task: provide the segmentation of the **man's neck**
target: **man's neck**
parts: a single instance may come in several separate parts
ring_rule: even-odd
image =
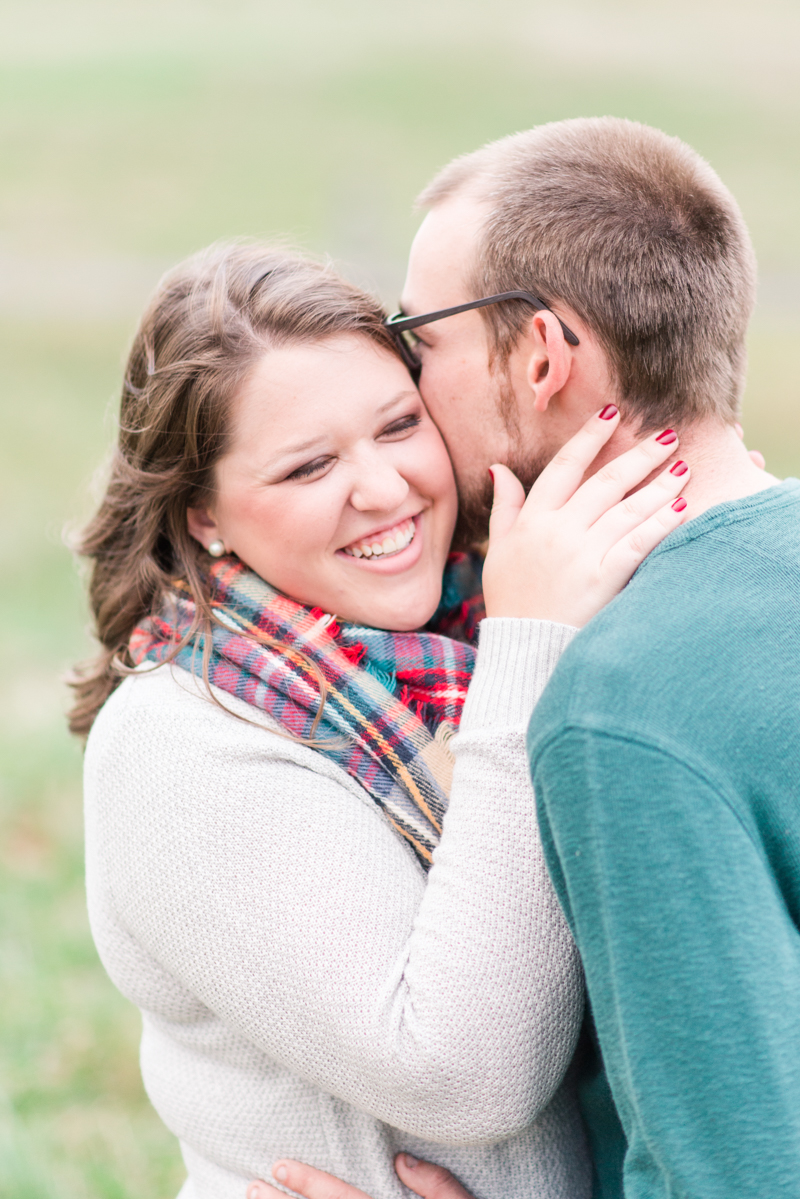
[[[720,503],[742,498],[777,485],[781,481],[753,463],[743,442],[732,426],[711,422],[703,422],[687,429],[681,437],[680,454],[690,465],[692,473],[684,492],[688,502],[691,518]]]
[[[691,519],[717,504],[745,497],[776,485],[781,481],[755,465],[733,427],[714,421],[701,421],[679,431],[680,439],[678,450],[666,465],[677,459],[685,460],[691,468],[691,476],[682,492],[688,503],[687,516]],[[622,425],[609,445],[609,457],[613,457],[633,445],[639,438]]]

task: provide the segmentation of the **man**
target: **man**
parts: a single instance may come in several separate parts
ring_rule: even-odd
[[[430,209],[412,249],[403,305],[407,314],[423,314],[510,290],[533,291],[547,309],[517,299],[420,325],[421,390],[451,449],[467,514],[476,530],[488,500],[483,471],[493,461],[507,462],[528,485],[590,413],[606,402],[618,402],[624,419],[607,452],[612,457],[657,424],[675,426],[694,474],[685,491],[691,520],[652,554],[623,593],[572,641],[534,714],[528,744],[540,823],[551,876],[583,957],[591,1014],[580,1061],[583,1107],[596,1164],[596,1197],[742,1199],[800,1194],[800,872],[800,484],[780,483],[755,467],[733,429],[744,382],[744,337],[753,302],[755,266],[739,208],[715,175],[687,146],[645,127],[604,119],[558,123],[512,137],[450,164],[421,197]],[[398,1163],[402,1180],[418,1193],[453,1199],[465,1192],[430,1166]],[[284,1180],[315,1199],[354,1194],[288,1168]]]

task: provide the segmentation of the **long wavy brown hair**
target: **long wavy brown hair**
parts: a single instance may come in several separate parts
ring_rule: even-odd
[[[184,643],[202,626],[209,632],[212,612],[207,580],[208,554],[187,531],[187,508],[207,505],[214,491],[214,466],[226,450],[232,403],[253,366],[270,349],[349,333],[362,335],[394,355],[398,351],[383,325],[384,311],[376,299],[343,279],[330,267],[281,248],[238,243],[214,245],[174,268],[161,281],[142,318],[129,355],[122,389],[118,437],[102,502],[80,537],[77,551],[91,562],[89,597],[100,654],[76,669],[71,680],[76,697],[69,721],[71,732],[86,737],[102,704],[134,665],[127,649],[132,631],[142,620],[162,606],[176,577],[186,581],[196,605],[196,623]]]

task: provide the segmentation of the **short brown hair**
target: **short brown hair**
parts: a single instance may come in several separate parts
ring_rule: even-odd
[[[711,167],[685,143],[650,127],[622,119],[607,117],[554,122],[494,142],[447,165],[421,194],[418,204],[429,208],[459,193],[488,206],[478,254],[468,283],[476,297],[514,289],[531,289],[549,303],[563,302],[582,318],[606,351],[624,408],[647,429],[663,423],[685,423],[710,414],[731,422],[739,410],[746,369],[745,333],[755,299],[755,258],[746,226],[736,202]],[[482,309],[492,333],[495,355],[504,363],[531,314],[519,301]]]
[[[182,263],[164,277],[144,313],[131,348],[122,389],[118,438],[103,499],[81,538],[77,551],[92,562],[89,594],[101,655],[75,673],[76,702],[69,719],[72,732],[86,736],[101,705],[133,665],[127,646],[135,625],[160,607],[176,576],[187,582],[199,616],[190,636],[202,627],[208,634],[211,611],[205,572],[211,559],[187,531],[187,508],[209,502],[215,465],[226,449],[231,403],[255,363],[270,349],[293,343],[308,343],[343,334],[358,334],[395,356],[398,349],[383,325],[384,313],[379,301],[340,277],[331,267],[282,249],[256,244],[218,244]]]

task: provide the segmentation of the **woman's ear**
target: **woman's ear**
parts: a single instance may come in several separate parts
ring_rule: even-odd
[[[217,524],[210,510],[206,508],[187,508],[186,518],[188,530],[191,536],[207,549],[214,542],[220,540],[220,536]]]
[[[559,321],[551,311],[539,311],[532,319],[529,334],[530,357],[527,364],[526,378],[534,398],[533,406],[536,411],[545,412],[551,397],[561,390],[568,380],[572,365],[572,351],[565,338]]]

